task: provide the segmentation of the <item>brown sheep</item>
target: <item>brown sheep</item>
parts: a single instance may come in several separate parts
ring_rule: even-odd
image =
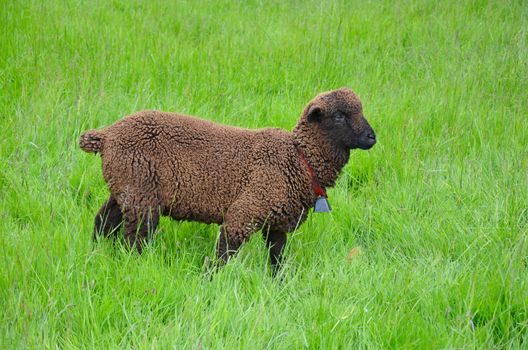
[[[97,214],[95,220],[94,238],[101,234],[106,236],[116,231],[124,221],[124,233],[127,243],[141,251],[144,240],[155,231],[161,214],[177,219],[221,224],[217,252],[219,261],[226,261],[252,233],[262,229],[270,254],[270,259],[275,272],[280,263],[282,250],[286,242],[286,233],[293,230],[306,219],[308,209],[312,207],[318,195],[325,194],[322,188],[333,186],[341,170],[349,158],[350,150],[355,148],[370,149],[376,142],[374,131],[364,117],[360,100],[348,87],[317,95],[306,107],[292,133],[276,128],[251,130],[221,125],[189,116],[156,111],[142,111],[127,117],[104,129],[87,131],[80,136],[80,147],[87,152],[99,152],[102,157],[103,174],[111,193],[110,197]]]

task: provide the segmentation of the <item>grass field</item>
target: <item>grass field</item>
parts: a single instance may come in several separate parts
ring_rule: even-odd
[[[0,3],[0,311],[0,348],[195,348],[295,349],[299,348],[528,349],[528,7],[525,1],[251,1],[185,2],[135,1],[7,1]],[[80,131],[109,124],[142,108],[176,111],[247,128],[274,126],[292,129],[306,102],[317,93],[347,85],[361,95],[366,116],[378,135],[378,143],[370,152],[354,151],[336,187],[329,192],[333,213],[312,215],[289,239],[286,262],[280,278],[272,279],[262,238],[256,236],[210,282],[203,261],[213,256],[218,226],[162,220],[156,238],[141,257],[105,241],[95,244],[90,240],[94,214],[108,195],[101,173],[99,158],[82,152],[77,145]]]

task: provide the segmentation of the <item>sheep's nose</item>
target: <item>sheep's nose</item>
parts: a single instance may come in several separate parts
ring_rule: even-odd
[[[376,136],[374,132],[375,131],[372,131],[367,134],[367,138],[372,140],[374,141],[376,140]]]

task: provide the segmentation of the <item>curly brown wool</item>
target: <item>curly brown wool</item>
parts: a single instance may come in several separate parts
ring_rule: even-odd
[[[318,182],[324,187],[333,186],[343,166],[347,163],[351,149],[357,148],[368,149],[376,143],[375,134],[363,115],[359,98],[347,87],[317,95],[306,107],[292,132],[273,128],[251,130],[226,126],[184,115],[155,111],[142,111],[129,116],[104,129],[87,131],[80,136],[80,147],[87,152],[99,152],[102,158],[103,174],[112,195],[96,214],[94,236],[101,234],[106,236],[117,231],[124,221],[125,240],[140,251],[145,240],[156,228],[161,214],[177,219],[221,224],[217,253],[220,261],[226,261],[252,233],[262,229],[270,252],[270,258],[275,271],[280,263],[282,250],[286,241],[286,233],[293,230],[306,219],[307,212],[316,200],[311,178],[305,163],[299,158],[299,151],[304,155]]]

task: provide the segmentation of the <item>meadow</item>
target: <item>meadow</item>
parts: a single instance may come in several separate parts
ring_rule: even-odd
[[[525,1],[209,1],[66,1],[6,0],[0,7],[0,348],[269,349],[455,349],[528,349],[528,44],[528,7]],[[335,188],[328,190],[333,210],[330,214],[311,214],[307,222],[289,236],[284,266],[278,278],[272,278],[262,237],[255,235],[237,257],[210,279],[206,261],[214,255],[218,226],[162,219],[154,242],[139,256],[110,241],[92,242],[93,216],[109,194],[102,177],[100,157],[86,154],[78,148],[78,137],[83,130],[105,126],[137,110],[153,109],[185,113],[226,124],[250,128],[273,126],[291,130],[307,102],[318,93],[343,86],[351,87],[362,99],[365,115],[378,135],[378,144],[369,151],[354,151]]]

